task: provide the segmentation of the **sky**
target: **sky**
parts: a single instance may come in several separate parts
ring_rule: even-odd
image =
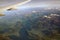
[[[37,6],[40,7],[44,6],[43,7],[49,6],[47,7],[54,6],[58,7],[59,6],[60,8],[60,0],[33,0],[28,4],[26,4],[33,7],[35,6],[36,8]]]
[[[0,7],[7,6],[7,5],[11,5],[21,2],[26,1],[24,0],[0,0]]]
[[[22,6],[26,6],[35,7],[43,7],[50,6],[48,7],[52,6],[56,6],[59,7],[60,5],[60,0],[31,0],[30,2]],[[16,3],[26,1],[24,0],[0,0],[0,7],[4,7],[4,6],[16,4]]]

